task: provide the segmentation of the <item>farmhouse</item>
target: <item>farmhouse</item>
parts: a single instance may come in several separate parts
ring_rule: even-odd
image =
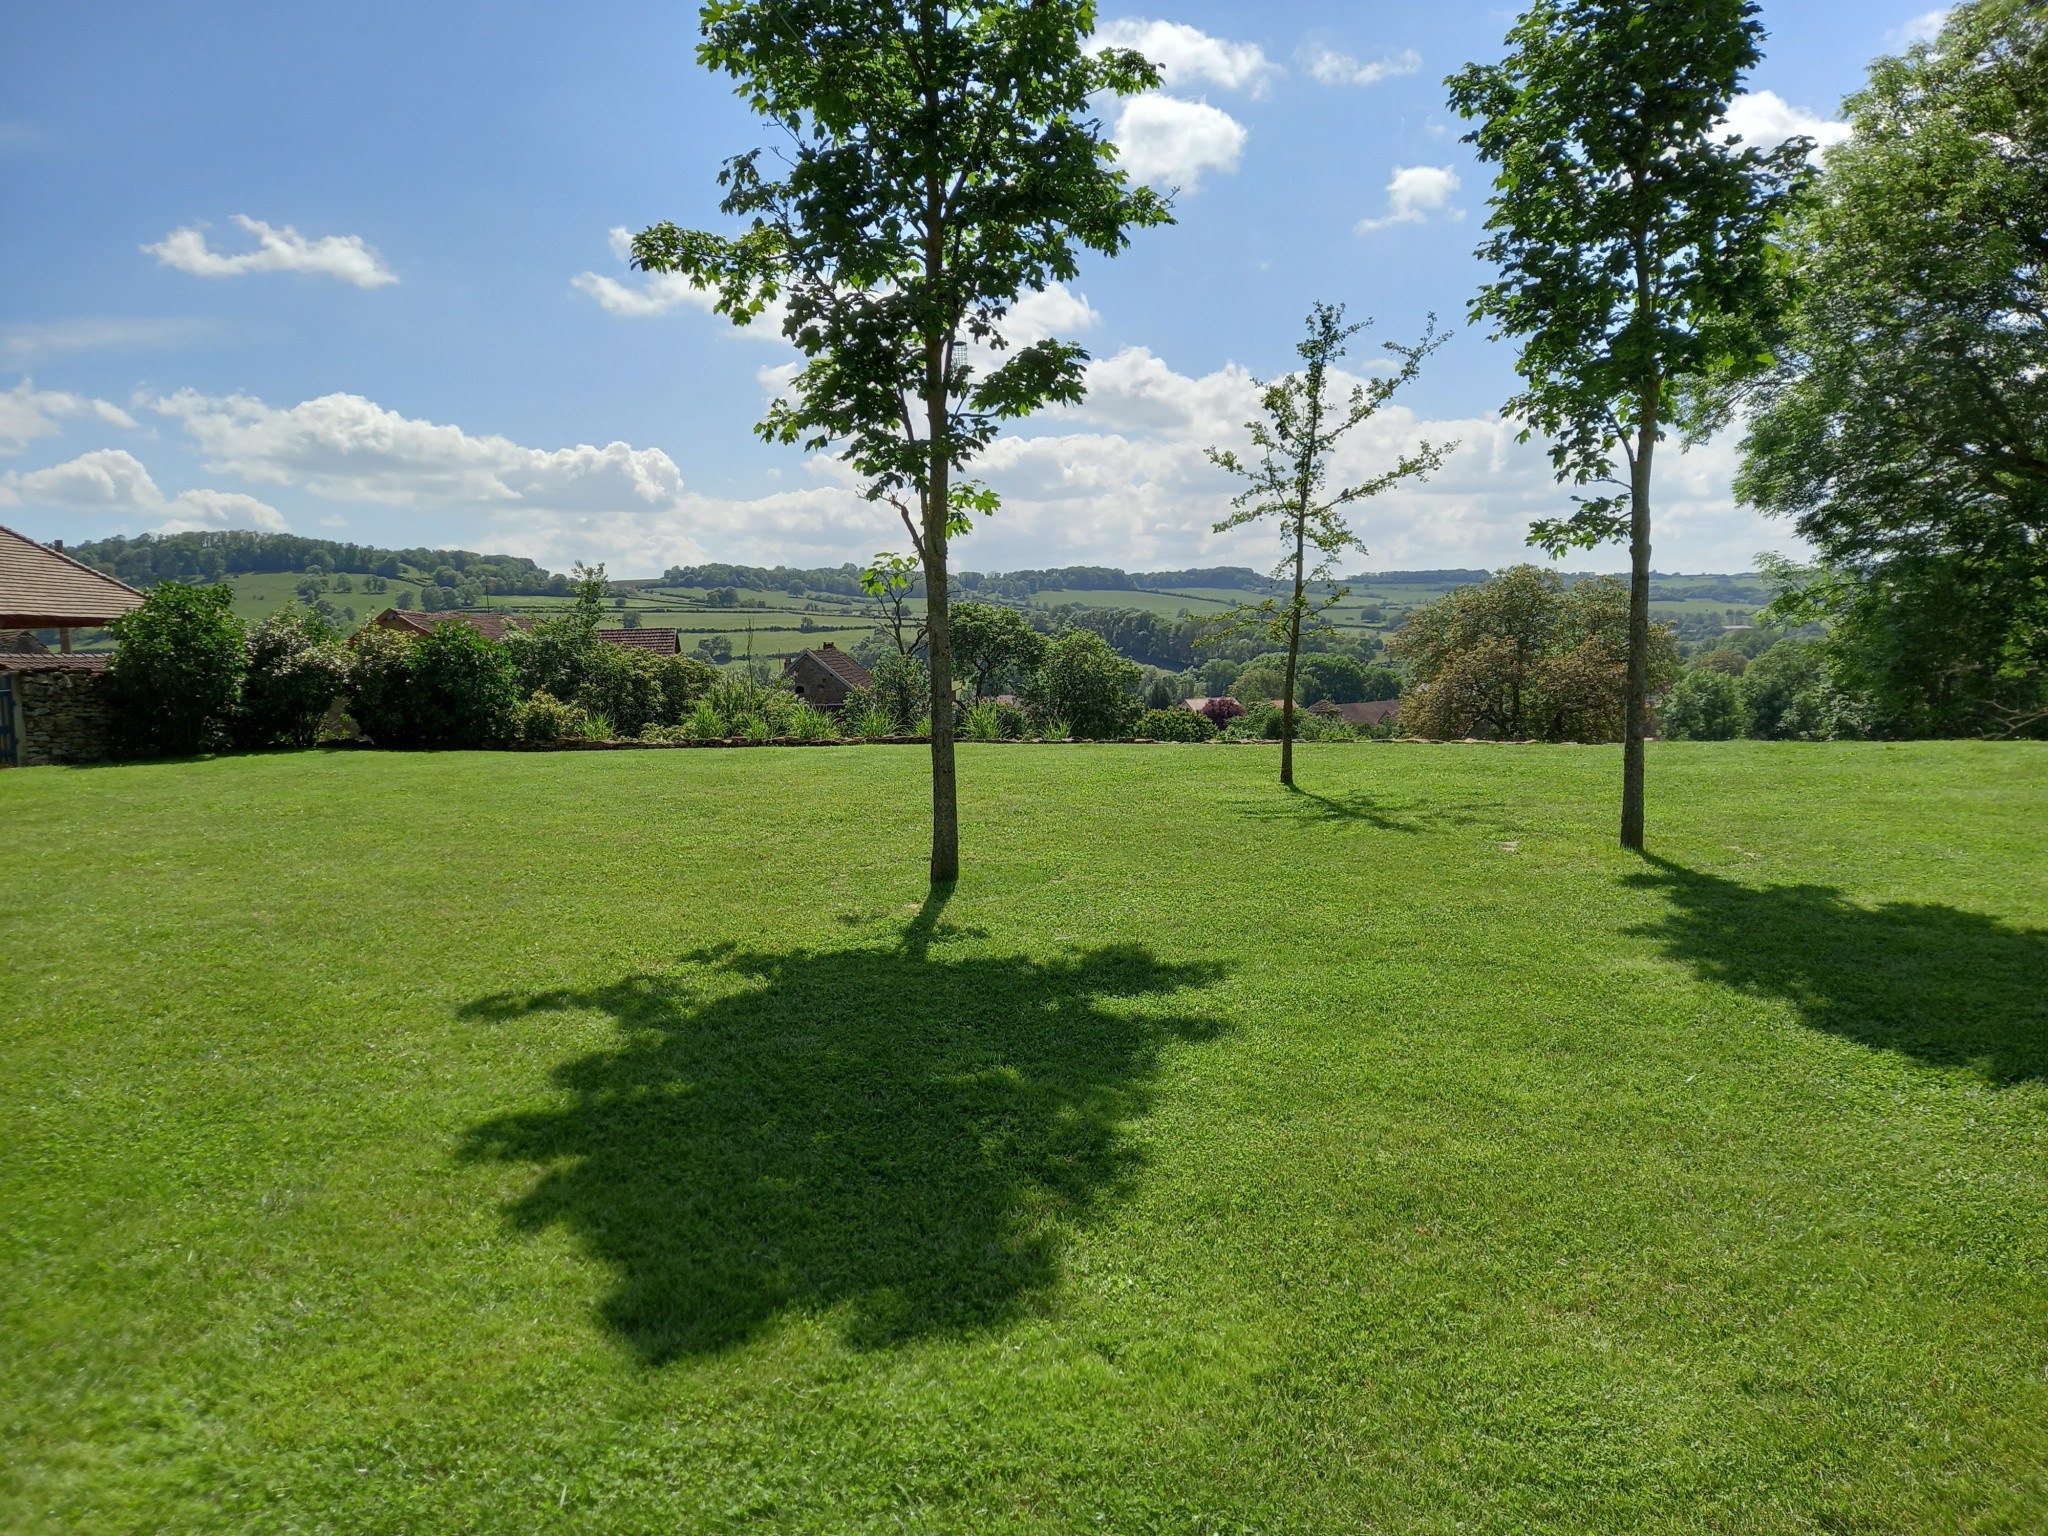
[[[0,526],[0,766],[92,761],[107,755],[110,718],[101,691],[108,655],[71,653],[72,630],[102,626],[141,605],[143,594],[15,531]],[[32,632],[55,629],[60,648],[54,655]]]
[[[816,707],[829,710],[841,708],[851,690],[872,688],[874,679],[866,668],[830,641],[816,649],[803,651],[784,664],[783,677],[790,681],[797,696]]]

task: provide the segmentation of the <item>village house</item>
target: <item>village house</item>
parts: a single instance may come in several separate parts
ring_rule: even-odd
[[[818,708],[832,710],[840,709],[851,691],[872,688],[874,681],[872,674],[849,654],[828,641],[819,648],[802,652],[785,662],[782,676],[790,682],[797,697]]]
[[[142,593],[65,555],[59,545],[48,547],[0,526],[0,767],[98,761],[109,752],[111,716],[102,691],[108,653],[72,653],[72,631],[101,627],[142,604]],[[56,630],[60,648],[53,654],[34,632]]]

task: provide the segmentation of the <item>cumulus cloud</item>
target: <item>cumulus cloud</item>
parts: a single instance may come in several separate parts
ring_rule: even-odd
[[[560,512],[645,512],[675,508],[683,491],[677,466],[659,449],[635,449],[622,442],[547,450],[523,446],[499,435],[471,435],[459,427],[405,417],[356,394],[330,394],[283,410],[246,395],[216,397],[185,390],[149,401],[149,408],[176,421],[207,456],[207,468],[260,484],[291,486],[324,498],[415,508],[478,510],[529,508]]]
[[[1410,48],[1369,62],[1362,62],[1353,56],[1318,45],[1304,51],[1303,63],[1312,77],[1323,84],[1369,86],[1388,78],[1415,74],[1420,70],[1422,61],[1419,53]]]
[[[1848,139],[1853,131],[1848,123],[1821,118],[1817,113],[1792,105],[1770,90],[1740,94],[1733,100],[1720,128],[1758,149],[1770,150],[1794,137],[1804,136],[1814,140],[1818,152]]]
[[[1931,43],[1937,38],[1949,15],[1949,8],[1942,7],[1927,11],[1910,19],[1886,35],[1886,45],[1895,48],[1905,48],[1920,43]]]
[[[1161,20],[1126,18],[1110,22],[1096,31],[1094,47],[1111,46],[1139,51],[1160,68],[1162,82],[1169,90],[1204,81],[1227,90],[1244,90],[1259,96],[1280,70],[1257,44],[1233,42],[1211,36],[1189,25]]]
[[[0,393],[0,456],[18,453],[32,440],[61,433],[65,421],[84,417],[131,429],[137,424],[125,411],[105,401],[58,391],[38,391],[26,376],[13,389]]]
[[[253,272],[290,272],[331,277],[361,288],[374,288],[398,282],[379,254],[358,235],[330,236],[309,240],[289,225],[279,228],[237,213],[232,221],[259,241],[255,250],[231,254],[211,249],[200,226],[177,228],[158,243],[142,245],[141,250],[176,270],[203,277],[231,277]]]
[[[1205,460],[1205,446],[1245,446],[1243,423],[1257,411],[1257,385],[1250,370],[1231,364],[1202,375],[1183,374],[1150,350],[1130,347],[1088,365],[1089,394],[1080,405],[1055,409],[998,440],[973,470],[1001,494],[1003,506],[959,547],[955,561],[982,570],[1093,562],[1135,568],[1223,563],[1268,567],[1282,552],[1270,530],[1211,531],[1237,485]],[[1359,509],[1358,522],[1371,550],[1360,562],[1375,567],[1493,566],[1533,557],[1523,542],[1530,520],[1569,510],[1569,490],[1556,486],[1541,444],[1518,444],[1514,425],[1494,415],[1429,420],[1396,406],[1344,443],[1332,474],[1352,481],[1371,474],[1423,439],[1463,443],[1443,472],[1427,483],[1405,485]],[[695,558],[830,565],[903,542],[892,512],[862,499],[844,464],[819,456],[807,462],[811,486],[750,499],[685,495],[659,515],[499,513],[491,534],[502,546],[552,565],[603,557],[620,570],[651,570]],[[1733,448],[1725,442],[1691,455],[1665,454],[1658,481],[1659,559],[1672,568],[1746,569],[1754,549],[1785,543],[1784,532],[1732,506]],[[1619,569],[1619,552],[1601,552],[1578,563],[1589,568]]]
[[[1452,166],[1395,167],[1388,185],[1389,213],[1382,218],[1361,220],[1356,227],[1357,232],[1364,233],[1394,225],[1425,222],[1432,214],[1443,213],[1453,221],[1463,219],[1463,211],[1450,207],[1449,200],[1461,187],[1460,179]]]
[[[155,531],[170,532],[239,526],[284,532],[287,525],[277,509],[249,495],[198,488],[167,498],[141,462],[125,450],[109,449],[87,453],[67,462],[39,470],[0,476],[0,503],[103,513],[137,513],[162,520]]]
[[[641,319],[663,316],[685,308],[711,314],[717,296],[678,274],[630,274],[626,280],[586,270],[572,277],[570,286],[594,299],[608,313],[625,318]],[[785,308],[779,300],[741,329],[749,337],[781,344]],[[608,245],[623,269],[631,258],[631,231],[621,226],[608,230]]]
[[[1137,181],[1196,191],[1204,171],[1235,172],[1248,134],[1244,126],[1227,113],[1204,102],[1191,101],[1163,94],[1147,94],[1132,99],[1123,106],[1114,135],[1123,164]]]

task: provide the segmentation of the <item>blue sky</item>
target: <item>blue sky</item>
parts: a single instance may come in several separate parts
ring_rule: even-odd
[[[456,545],[646,575],[691,559],[832,564],[903,544],[900,528],[853,493],[838,465],[756,442],[749,431],[792,354],[773,337],[739,333],[685,293],[628,272],[610,232],[662,220],[715,226],[718,162],[765,140],[723,84],[694,65],[695,5],[614,3],[133,4],[0,5],[0,521],[47,540],[176,527],[260,526],[389,545]],[[986,467],[1005,505],[957,556],[968,568],[1270,562],[1265,535],[1209,533],[1231,490],[1200,450],[1233,439],[1253,378],[1283,369],[1311,299],[1339,300],[1378,324],[1364,340],[1413,338],[1432,309],[1459,329],[1397,411],[1350,456],[1362,470],[1419,435],[1463,444],[1440,477],[1365,508],[1366,567],[1497,565],[1520,557],[1527,521],[1564,503],[1538,449],[1515,447],[1496,409],[1512,388],[1511,354],[1465,323],[1486,186],[1443,102],[1442,78],[1468,59],[1495,56],[1511,11],[1479,2],[1281,4],[1104,9],[1103,30],[1169,65],[1159,97],[1104,107],[1134,168],[1179,190],[1177,223],[1024,307],[1017,324],[1082,341],[1095,357],[1088,405],[1025,424]],[[1929,0],[1765,0],[1770,51],[1734,121],[1756,137],[1827,128],[1872,57],[1926,31]],[[1758,548],[1794,548],[1790,531],[1733,505],[1729,443],[1673,460],[1663,480],[1657,568],[1743,569]],[[1617,569],[1616,550],[1573,563]]]

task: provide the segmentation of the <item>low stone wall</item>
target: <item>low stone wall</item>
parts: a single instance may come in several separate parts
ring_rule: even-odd
[[[105,691],[107,676],[103,670],[40,669],[16,671],[12,684],[19,706],[20,725],[19,762],[23,766],[102,762],[112,755],[112,714]]]

